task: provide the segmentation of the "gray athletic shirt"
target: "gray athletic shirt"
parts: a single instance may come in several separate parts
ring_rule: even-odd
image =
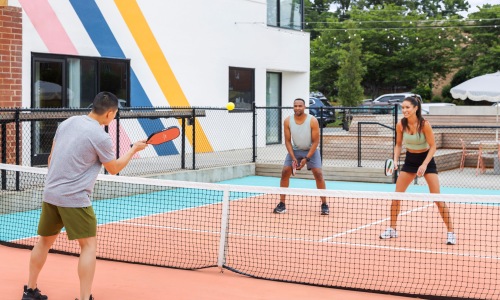
[[[311,127],[310,123],[311,121],[311,116],[312,115],[308,114],[306,120],[302,124],[298,125],[295,121],[294,116],[290,116],[290,127],[292,143],[292,148],[295,150],[303,150],[307,151],[310,150],[312,144]]]
[[[101,169],[102,163],[106,163],[115,159],[114,149],[111,137],[104,130],[97,121],[87,116],[74,116],[66,120],[59,125],[54,138],[55,145],[52,150],[52,154],[45,185],[43,198],[45,202],[58,206],[65,207],[86,207],[91,206],[90,196],[92,192],[97,176]]]

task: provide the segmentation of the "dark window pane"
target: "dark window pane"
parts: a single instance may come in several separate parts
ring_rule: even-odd
[[[100,68],[100,91],[106,91],[110,92],[114,94],[120,99],[127,100],[127,88],[128,84],[127,71],[127,64],[124,62],[101,61]]]
[[[234,68],[229,68],[229,102],[235,103],[235,108],[242,109],[251,109],[252,105],[254,101],[254,69]]]
[[[88,107],[92,103],[94,98],[97,93],[97,62],[93,60],[87,60],[83,59],[81,62],[82,66],[81,71],[81,83],[84,88],[81,92],[80,103],[81,107]]]
[[[34,107],[39,108],[46,108],[63,107],[62,96],[61,92],[63,81],[63,62],[41,61],[36,61],[35,64],[34,103]]]

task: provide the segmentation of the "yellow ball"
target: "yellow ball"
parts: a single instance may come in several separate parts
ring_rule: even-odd
[[[226,106],[227,110],[231,111],[232,110],[235,108],[235,104],[233,102],[229,102]]]

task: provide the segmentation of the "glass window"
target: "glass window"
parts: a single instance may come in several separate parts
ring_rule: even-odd
[[[391,98],[391,96],[385,96],[381,98],[377,101],[380,102],[389,102],[389,101]]]
[[[301,19],[301,0],[280,0],[280,27],[298,30],[302,29]]]
[[[33,76],[34,80],[33,84],[32,107],[37,108],[43,107],[76,108],[87,108],[92,102],[96,94],[101,91],[108,91],[114,93],[121,100],[122,106],[129,106],[129,60],[92,57],[83,57],[33,53]],[[64,94],[60,91],[66,91]]]
[[[91,104],[96,94],[97,88],[97,61],[89,59],[69,58],[68,61],[68,107],[85,108]]]
[[[229,102],[235,103],[235,108],[242,109],[251,109],[254,102],[254,69],[239,68],[229,67]]]
[[[278,7],[277,0],[267,0],[267,25],[272,26],[278,26]]]
[[[121,106],[129,106],[129,60],[92,57],[67,56],[41,53],[32,53],[32,108],[87,108],[92,102],[96,94],[101,91],[108,91],[114,93],[120,100]],[[47,120],[43,121],[33,121],[32,126],[32,154],[31,161],[32,165],[46,165],[52,144],[51,142],[55,134],[58,125],[57,121]]]
[[[280,144],[281,142],[282,131],[281,130],[282,126],[281,121],[281,73],[267,72],[266,77],[266,107],[267,105],[266,114],[266,144]]]
[[[127,79],[127,66],[122,62],[118,62],[107,60],[100,62],[100,70],[99,74],[100,84],[100,90],[110,92],[116,95],[120,99],[127,99],[127,88],[128,84]]]
[[[304,4],[303,0],[267,0],[267,26],[275,26],[290,29],[299,30],[303,30],[303,12]]]

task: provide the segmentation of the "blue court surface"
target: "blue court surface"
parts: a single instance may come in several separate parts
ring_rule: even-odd
[[[395,184],[375,183],[356,182],[334,181],[326,181],[326,188],[330,190],[341,190],[364,191],[395,192]],[[268,186],[279,187],[280,182],[280,178],[263,176],[248,176],[219,182],[223,184],[241,185],[256,186]],[[441,186],[441,194],[448,194],[481,195],[500,195],[500,190],[467,188],[447,187]],[[290,188],[316,188],[316,184],[314,180],[307,179],[291,178],[290,181]],[[429,191],[427,185],[416,185],[412,184],[408,187],[407,192],[412,193],[428,193]]]

